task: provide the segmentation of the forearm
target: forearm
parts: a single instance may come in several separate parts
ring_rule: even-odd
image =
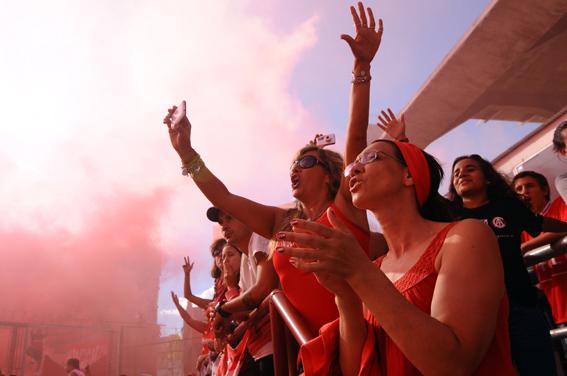
[[[368,264],[354,277],[349,282],[358,296],[375,317],[383,329],[408,359],[423,374],[454,374],[457,370],[465,374],[473,372],[476,365],[476,359],[475,354],[467,354],[455,332],[448,326],[419,309],[404,298],[378,267],[372,264]]]
[[[264,298],[268,296],[269,292],[264,289],[258,289],[255,291],[251,291],[255,288],[253,288],[224,304],[223,307],[224,310],[230,313],[245,312],[254,309],[260,305]]]
[[[190,282],[190,275],[189,273],[185,273],[184,276],[184,296],[187,300],[191,300],[192,295],[193,296],[191,287]]]
[[[362,352],[366,336],[367,336],[366,326],[362,310],[362,304],[359,298],[355,296],[348,298],[335,297],[335,299],[339,312],[339,329],[340,333],[339,346],[339,361],[342,374],[346,376],[351,375],[357,375],[360,368]]]
[[[257,279],[254,285],[249,289],[247,291],[241,292],[240,296],[226,303],[223,307],[226,311],[232,313],[244,311],[249,311],[258,307],[264,300],[279,284],[279,279],[273,265],[272,261],[264,254],[257,254],[252,257],[258,257]]]
[[[358,155],[367,145],[367,132],[369,121],[370,89],[370,81],[353,83],[351,89],[349,115],[349,119],[347,129],[345,157],[345,163],[348,164],[355,160]],[[355,61],[353,72],[355,76],[360,76],[364,74],[370,75],[370,63],[362,63]]]
[[[207,323],[203,321],[196,320],[191,317],[187,311],[180,306],[176,306],[177,309],[180,315],[186,324],[188,325],[200,333],[204,333],[205,329],[206,329]]]
[[[208,305],[213,301],[211,300],[199,297],[194,295],[190,295],[189,297],[186,297],[187,300],[202,309],[206,309]]]
[[[536,248],[552,243],[557,240],[562,238],[567,235],[567,233],[545,233],[521,244],[521,249],[522,253],[525,253]]]
[[[232,215],[254,232],[266,238],[272,238],[273,232],[278,213],[283,218],[285,215],[285,210],[271,206],[266,206],[240,196],[231,193],[222,181],[215,176],[204,164],[193,176],[193,180],[199,189],[214,206]],[[193,159],[198,154],[195,153]]]
[[[557,219],[543,216],[543,220],[542,225],[542,230],[543,232],[547,232],[562,233],[567,232],[567,223]]]

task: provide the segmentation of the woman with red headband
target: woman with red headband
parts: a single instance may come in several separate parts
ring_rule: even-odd
[[[447,222],[451,219],[447,202],[437,192],[443,173],[435,159],[412,144],[380,140],[369,145],[345,171],[350,178],[349,184],[354,206],[372,211],[380,223],[389,247],[388,253],[374,262],[369,261],[362,249],[355,243],[342,222],[331,210],[328,214],[334,229],[299,220],[292,221],[293,232],[281,232],[276,236],[299,245],[292,247],[279,247],[277,251],[291,257],[296,267],[302,270],[315,272],[320,283],[333,293],[340,315],[338,320],[322,328],[320,335],[301,349],[306,375],[346,374],[376,375],[461,374],[494,375],[516,374],[511,361],[507,328],[507,308],[502,267],[495,237],[487,226],[476,221]]]

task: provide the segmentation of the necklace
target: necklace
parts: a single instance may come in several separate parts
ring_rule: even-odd
[[[311,221],[315,221],[320,218],[323,214],[328,208],[330,205],[330,204],[326,206],[318,213],[318,215],[314,217],[308,217],[308,220]]]

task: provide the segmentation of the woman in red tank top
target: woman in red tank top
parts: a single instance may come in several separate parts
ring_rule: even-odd
[[[370,85],[370,65],[380,45],[383,28],[381,20],[376,21],[370,10],[366,11],[360,3],[358,12],[351,6],[351,10],[356,32],[355,38],[345,35],[341,37],[348,43],[354,58],[350,113],[346,142],[345,159],[339,154],[312,143],[298,151],[291,165],[290,176],[292,194],[297,202],[297,208],[293,210],[263,205],[231,193],[226,187],[206,166],[191,144],[191,127],[182,105],[179,112],[175,106],[169,110],[164,122],[168,126],[171,143],[182,160],[183,174],[191,176],[198,187],[214,206],[237,219],[254,232],[266,238],[272,238],[279,231],[290,228],[290,219],[298,217],[326,223],[326,210],[331,206],[345,218],[362,248],[369,250],[369,228],[365,210],[354,207],[346,179],[343,175],[344,165],[353,161],[360,151],[366,147]],[[307,321],[315,333],[322,324],[338,317],[333,295],[320,286],[313,275],[293,268],[286,256],[278,255],[273,260],[273,269],[263,268],[263,275],[259,275],[257,283],[259,293],[254,296],[248,295],[250,306],[259,304],[274,287],[271,276],[277,272],[284,292]],[[371,256],[376,256],[380,250],[378,244]],[[303,285],[297,284],[300,279]]]
[[[320,335],[301,349],[306,375],[326,375],[335,373],[369,375],[465,374],[490,375],[515,375],[511,359],[507,326],[507,308],[502,267],[496,239],[491,230],[480,222],[471,220],[449,223],[448,207],[437,191],[443,174],[435,159],[412,144],[380,140],[368,146],[347,170],[350,174],[350,188],[355,206],[373,211],[380,223],[389,246],[388,254],[372,263],[339,217],[329,209],[329,218],[335,229],[300,220],[292,221],[293,232],[280,232],[277,238],[299,244],[293,247],[279,247],[277,251],[290,257],[299,270],[315,273],[320,283],[334,294],[340,318],[322,329]]]

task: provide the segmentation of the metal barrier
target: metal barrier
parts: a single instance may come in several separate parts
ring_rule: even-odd
[[[554,340],[558,340],[567,338],[567,327],[561,327],[559,328],[558,328],[550,330],[550,334],[552,339]]]
[[[265,299],[269,304],[272,337],[272,341],[274,346],[274,367],[276,376],[294,376],[298,374],[297,369],[297,358],[299,347],[315,337],[315,334],[311,332],[299,314],[287,299],[284,293],[280,290],[275,290]]]
[[[542,246],[527,252],[524,255],[524,261],[526,266],[530,267],[540,262],[545,261],[563,254],[567,252],[567,236],[563,237],[550,244]]]

